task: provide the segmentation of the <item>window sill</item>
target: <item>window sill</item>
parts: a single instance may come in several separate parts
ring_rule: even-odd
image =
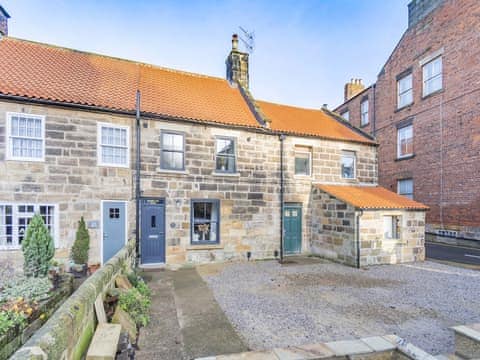
[[[199,244],[197,245],[191,245],[187,246],[186,250],[209,250],[220,249],[224,249],[224,246],[219,244]]]
[[[398,239],[384,238],[382,242],[385,244],[394,245],[406,245],[407,243],[407,241],[406,240]]]
[[[412,155],[409,155],[401,157],[397,157],[394,161],[396,162],[400,161],[407,160],[411,159],[415,157],[415,154],[410,154]]]
[[[295,174],[294,177],[294,179],[307,180],[311,180],[312,178],[312,176],[310,175],[305,175]]]
[[[437,90],[431,93],[424,95],[422,95],[422,100],[425,100],[431,97],[444,92],[444,88]]]
[[[370,123],[368,122],[364,124],[362,124],[361,123],[360,128],[364,128],[370,125]]]
[[[37,162],[35,163],[45,162],[45,158],[22,158],[8,157],[4,160],[14,162]]]
[[[414,102],[413,102],[411,103],[410,103],[401,107],[396,108],[394,111],[394,113],[396,113],[406,109],[411,108],[414,104]]]
[[[233,173],[227,172],[221,172],[216,171],[212,172],[213,177],[214,176],[225,177],[239,177],[241,174],[238,172],[231,172]]]
[[[129,167],[128,163],[127,165],[113,164],[109,164],[97,163],[97,166],[102,167],[115,168],[119,168],[128,169]]]
[[[169,174],[174,175],[188,175],[189,173],[188,171],[184,170],[172,170],[157,168],[157,173]]]

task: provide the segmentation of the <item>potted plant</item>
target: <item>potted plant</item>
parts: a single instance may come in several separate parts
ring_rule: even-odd
[[[71,267],[71,271],[76,278],[86,276],[89,251],[90,237],[83,217],[81,217],[76,234],[75,240],[71,249],[71,258],[72,262]]]
[[[89,274],[92,274],[97,271],[100,267],[100,263],[97,262],[97,263],[90,264],[88,267]]]

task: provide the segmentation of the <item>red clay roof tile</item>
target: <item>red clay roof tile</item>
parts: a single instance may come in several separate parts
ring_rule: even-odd
[[[404,196],[399,195],[380,186],[360,186],[338,185],[317,184],[314,186],[340,200],[352,205],[357,208],[364,209],[396,209],[419,210],[428,210],[429,207],[421,203],[412,200]]]

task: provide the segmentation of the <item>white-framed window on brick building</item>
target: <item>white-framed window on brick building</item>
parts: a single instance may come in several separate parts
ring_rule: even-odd
[[[220,201],[216,199],[195,199],[191,201],[191,245],[202,244],[218,244],[220,240],[219,234],[220,224]]]
[[[410,179],[401,179],[397,181],[397,193],[400,195],[405,196],[411,199],[413,199],[413,194],[414,190],[413,185],[413,179],[409,178]]]
[[[409,125],[406,125],[397,129],[397,158],[399,159],[412,156],[413,154],[413,124],[410,123]]]
[[[58,245],[58,206],[55,204],[42,204],[20,203],[0,203],[0,250],[19,249],[26,234],[27,227],[32,217],[37,213],[41,215],[54,240],[56,248]]]
[[[129,127],[107,123],[98,123],[97,128],[97,133],[98,137],[97,141],[98,165],[102,166],[123,167],[129,167]]]
[[[341,157],[341,174],[342,178],[347,179],[355,179],[356,175],[356,156],[355,152],[351,151],[343,151]]]
[[[6,128],[7,134],[7,140],[6,159],[9,160],[32,161],[44,161],[45,155],[45,116],[20,113],[7,113],[7,124]]]
[[[312,172],[312,149],[307,146],[295,146],[295,158],[294,156],[295,175],[304,176],[311,176]]]
[[[440,56],[436,58],[423,65],[422,69],[423,75],[423,96],[426,96],[442,89],[443,85],[442,66],[443,68],[442,61],[442,57]]]
[[[387,239],[400,239],[400,226],[401,220],[400,216],[394,216],[388,215],[383,217],[384,222],[383,226],[384,238]]]
[[[397,108],[402,108],[413,103],[413,79],[412,72],[408,74],[401,77],[397,80]]]
[[[367,125],[369,122],[369,103],[368,99],[364,99],[361,103],[360,105],[361,113],[361,121],[360,125],[363,126]]]
[[[160,165],[161,169],[165,170],[182,171],[185,169],[185,138],[184,134],[180,132],[168,131],[162,131],[161,136],[161,152]]]
[[[350,121],[349,116],[349,111],[347,111],[349,110],[345,111],[342,113],[341,112],[341,116],[347,121]]]

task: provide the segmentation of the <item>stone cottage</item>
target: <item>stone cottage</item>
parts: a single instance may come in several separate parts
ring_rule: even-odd
[[[227,59],[227,79],[218,78],[168,69],[152,65],[73,50],[10,37],[5,30],[0,42],[0,246],[0,262],[8,259],[21,262],[21,243],[29,219],[37,212],[42,215],[55,240],[58,258],[68,258],[77,223],[81,216],[85,217],[91,237],[90,262],[105,263],[131,236],[138,239],[139,261],[142,265],[197,263],[251,258],[258,259],[301,253],[314,253],[353,265],[358,254],[363,265],[419,260],[424,257],[423,234],[425,206],[383,189],[381,199],[367,191],[377,186],[377,144],[374,139],[325,109],[306,109],[256,100],[248,90],[248,55],[238,50],[238,37],[232,37],[232,49]],[[376,199],[379,207],[359,215],[357,203],[324,189],[326,185],[341,186],[344,194],[356,188],[365,200]],[[393,219],[389,226],[386,217]]]

